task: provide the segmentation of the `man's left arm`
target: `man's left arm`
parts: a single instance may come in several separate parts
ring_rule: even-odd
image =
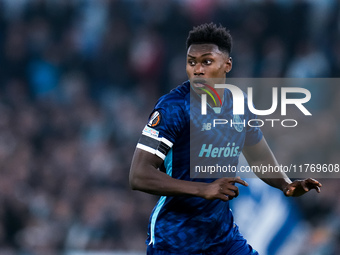
[[[318,181],[311,178],[306,179],[302,180],[296,180],[292,182],[287,175],[283,172],[268,173],[264,173],[260,172],[254,172],[258,177],[266,183],[271,186],[279,189],[283,191],[286,196],[300,196],[314,188],[319,194],[321,185]],[[250,146],[245,146],[242,151],[249,165],[252,166],[277,166],[279,165],[277,161],[267,143],[264,137],[257,144]]]

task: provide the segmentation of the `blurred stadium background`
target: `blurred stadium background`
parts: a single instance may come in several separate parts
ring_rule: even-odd
[[[129,165],[136,143],[157,98],[185,80],[185,42],[187,34],[193,25],[213,21],[229,28],[234,39],[232,77],[340,77],[340,1],[332,0],[180,0],[5,0],[0,1],[0,255],[24,255],[145,254],[145,242],[148,219],[157,197],[130,190],[128,184]],[[235,217],[243,233],[262,254],[340,255],[340,186],[338,180],[323,179],[323,192],[316,196],[314,192],[298,199],[287,199],[253,179],[249,181],[255,189],[242,190],[239,202],[234,201]],[[310,127],[294,139],[272,130],[266,134],[280,162],[339,163],[340,121],[340,87],[321,89],[316,94],[324,99],[317,113],[321,124],[310,123]]]

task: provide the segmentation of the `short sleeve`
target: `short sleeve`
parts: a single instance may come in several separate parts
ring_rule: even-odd
[[[147,151],[158,156],[164,160],[168,152],[176,141],[178,137],[182,132],[186,124],[187,120],[185,109],[185,103],[183,99],[172,96],[168,94],[161,98],[157,103],[148,120],[148,122],[144,128],[141,136],[137,145],[137,148]]]

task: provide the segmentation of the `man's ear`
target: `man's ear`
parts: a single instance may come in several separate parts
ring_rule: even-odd
[[[228,57],[225,63],[226,65],[225,73],[229,73],[231,71],[232,67],[232,58],[230,57]]]

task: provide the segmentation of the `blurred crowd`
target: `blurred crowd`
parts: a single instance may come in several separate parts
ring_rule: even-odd
[[[69,250],[144,250],[148,219],[157,197],[130,190],[128,183],[129,166],[136,143],[157,98],[187,79],[185,72],[185,42],[188,32],[194,25],[212,21],[228,27],[234,39],[232,77],[340,77],[340,2],[335,0],[313,1],[297,1],[177,0],[0,0],[0,254],[47,255]],[[339,164],[340,149],[339,145],[340,87],[320,88],[317,94],[327,96],[318,115],[322,121],[301,134],[301,141],[269,130],[268,135],[280,160],[287,163],[296,158]],[[305,254],[340,254],[340,230],[340,187],[337,180],[325,179],[322,193],[316,198],[310,195],[298,200],[301,211],[314,230],[309,239],[311,250]],[[312,148],[311,153],[305,153],[306,148]]]

